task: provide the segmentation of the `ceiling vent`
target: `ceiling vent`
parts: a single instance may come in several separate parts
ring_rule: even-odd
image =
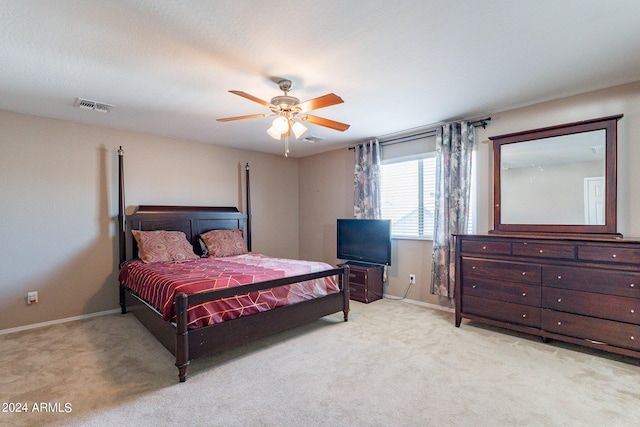
[[[92,110],[97,112],[106,113],[110,111],[114,106],[109,104],[94,101],[78,98],[77,99],[73,106],[83,109]]]
[[[303,137],[302,141],[313,143],[318,142],[323,140],[325,139],[317,136],[309,136],[304,138]]]

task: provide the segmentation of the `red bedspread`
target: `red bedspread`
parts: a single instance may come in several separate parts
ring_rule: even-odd
[[[328,270],[332,268],[328,263],[275,258],[253,253],[224,258],[205,258],[177,263],[162,262],[146,264],[141,261],[134,261],[124,266],[119,274],[119,281],[161,312],[164,320],[175,320],[175,310],[174,297],[179,292],[190,294],[232,287],[279,278]],[[235,296],[188,307],[188,327],[192,329],[272,309],[277,307],[339,292],[335,276],[329,277]]]

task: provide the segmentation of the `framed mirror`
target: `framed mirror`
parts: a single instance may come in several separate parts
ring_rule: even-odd
[[[617,231],[617,122],[622,115],[601,118],[492,137],[494,154],[494,233],[533,233],[538,234],[557,233],[621,238]]]

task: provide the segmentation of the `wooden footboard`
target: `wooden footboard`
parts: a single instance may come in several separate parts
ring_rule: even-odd
[[[177,316],[177,321],[175,325],[163,320],[158,312],[121,286],[121,302],[123,313],[129,311],[176,357],[176,365],[178,369],[180,383],[185,381],[190,360],[228,350],[245,344],[316,320],[327,315],[342,311],[344,320],[348,322],[349,304],[349,267],[346,265],[340,268],[307,274],[192,295],[178,294],[175,299]],[[187,329],[187,307],[191,305],[255,291],[277,287],[334,275],[342,275],[340,292],[263,312],[192,330]]]

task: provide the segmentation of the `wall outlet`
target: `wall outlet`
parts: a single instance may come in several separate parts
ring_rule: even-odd
[[[34,304],[38,302],[38,292],[36,291],[29,291],[27,297],[27,304],[29,305]]]
[[[416,282],[416,278],[415,274],[410,274],[409,277],[409,283],[411,284],[415,284]]]

